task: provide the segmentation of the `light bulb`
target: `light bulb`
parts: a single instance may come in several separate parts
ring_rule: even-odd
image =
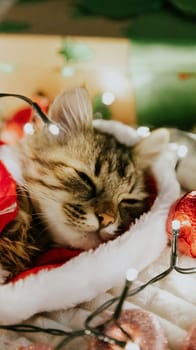
[[[187,155],[188,151],[188,147],[185,145],[179,145],[177,150],[177,154],[179,158],[183,158]]]
[[[172,223],[172,229],[175,230],[179,230],[180,228],[180,221],[178,220],[173,220]]]
[[[140,350],[140,348],[139,344],[132,342],[127,342],[126,347],[125,345],[125,350]]]
[[[26,134],[33,135],[34,133],[34,129],[32,124],[30,123],[26,123],[23,128],[23,129]]]
[[[145,126],[140,126],[142,127],[138,127],[137,130],[138,135],[142,137],[146,137],[149,136],[150,132],[150,131],[149,127]]]
[[[137,279],[138,275],[138,271],[134,268],[129,268],[127,271],[126,275],[126,279],[130,282],[131,282]]]
[[[51,133],[51,134],[56,135],[58,135],[60,131],[58,126],[54,124],[49,124],[48,128]]]

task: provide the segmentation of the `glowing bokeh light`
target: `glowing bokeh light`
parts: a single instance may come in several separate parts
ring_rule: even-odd
[[[23,129],[25,133],[25,134],[32,135],[34,134],[34,129],[32,124],[30,123],[26,123],[23,128]]]
[[[110,105],[114,102],[115,98],[114,94],[113,93],[108,91],[109,92],[104,92],[102,96],[102,102],[106,105]]]

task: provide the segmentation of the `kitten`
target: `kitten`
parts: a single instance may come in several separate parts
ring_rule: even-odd
[[[168,133],[163,129],[152,132],[150,136],[142,140],[135,147],[129,147],[122,144],[110,135],[93,128],[92,106],[86,90],[82,88],[77,88],[72,91],[64,93],[56,98],[49,112],[49,118],[59,126],[60,135],[52,135],[46,126],[37,131],[34,135],[25,137],[16,147],[3,146],[4,162],[10,170],[8,158],[13,157],[16,168],[21,170],[22,176],[17,187],[19,211],[16,219],[6,226],[1,234],[0,245],[0,263],[3,269],[2,279],[6,278],[4,269],[12,276],[30,267],[35,256],[39,253],[44,251],[55,244],[62,246],[86,250],[97,247],[101,243],[114,238],[126,230],[135,219],[148,209],[147,204],[148,194],[145,187],[145,175],[168,141]]]

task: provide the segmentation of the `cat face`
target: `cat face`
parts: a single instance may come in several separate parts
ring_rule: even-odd
[[[144,174],[146,170],[159,153],[166,140],[164,133],[157,135],[138,143],[136,147],[128,147],[120,143],[111,135],[102,132],[93,128],[91,104],[85,89],[77,89],[59,96],[54,102],[50,111],[50,118],[60,126],[60,133],[57,137],[51,135],[44,129],[32,137],[25,140],[22,147],[22,160],[23,173],[27,188],[36,209],[49,227],[53,240],[57,243],[77,248],[86,249],[94,248],[102,242],[113,238],[125,231],[127,227],[147,209],[147,195],[144,182]]]

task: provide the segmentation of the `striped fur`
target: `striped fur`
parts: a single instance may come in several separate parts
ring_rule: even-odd
[[[58,136],[51,135],[45,127],[32,136],[26,137],[16,148],[24,179],[24,184],[19,186],[19,216],[3,231],[0,242],[0,264],[13,275],[31,266],[36,255],[55,244],[76,248],[86,249],[95,248],[104,241],[114,238],[121,233],[138,217],[147,209],[147,196],[144,183],[144,174],[158,155],[167,141],[167,135],[160,132],[141,142],[134,147],[128,147],[117,141],[115,137],[93,128],[91,107],[85,89],[76,89],[70,93],[60,96],[54,103],[50,112],[50,116],[59,126],[61,131]]]

